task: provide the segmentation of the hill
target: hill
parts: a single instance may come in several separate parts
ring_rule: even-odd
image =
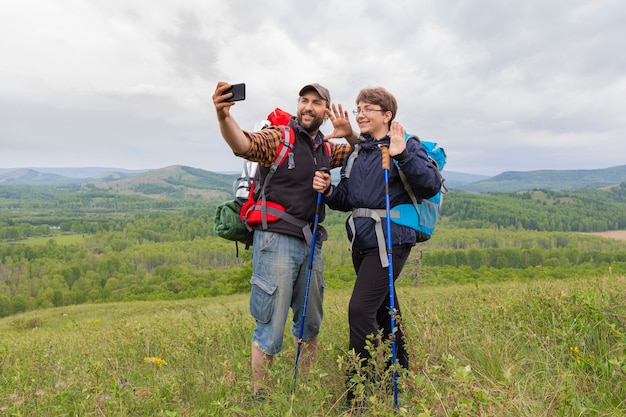
[[[232,195],[233,183],[236,176],[216,173],[186,166],[177,165],[140,173],[126,178],[113,179],[109,176],[106,181],[95,181],[84,184],[84,188],[92,188],[113,191],[123,194],[130,194],[143,195],[156,198],[180,198],[203,199],[225,199]]]
[[[598,188],[626,182],[626,165],[623,165],[604,169],[588,170],[542,170],[522,172],[512,171],[503,173],[493,177],[468,184],[461,185],[458,190],[483,193],[490,192],[513,192],[537,189],[548,190],[571,190],[587,188]]]
[[[49,187],[63,187],[79,185],[84,188],[107,190],[130,194],[148,196],[153,198],[176,197],[184,196],[195,198],[228,198],[232,193],[232,184],[239,173],[218,173],[186,166],[176,165],[152,170],[128,170],[113,168],[28,168],[12,169],[0,168],[0,185],[19,185]],[[626,182],[626,165],[603,169],[587,170],[555,170],[513,171],[505,172],[493,177],[444,170],[445,183],[448,189],[475,193],[516,192],[536,189],[553,190],[572,190],[584,188],[598,188]],[[334,182],[339,181],[339,169],[332,171]]]
[[[109,172],[113,172],[125,176],[129,176],[148,171],[147,169],[135,170],[121,168],[99,167],[22,167],[21,169],[27,169],[39,172],[45,174],[55,174],[64,177],[86,179],[103,175]],[[4,173],[5,174],[18,170],[16,169],[0,168],[0,179]]]
[[[161,199],[166,198],[205,199],[225,199],[232,195],[232,183],[237,176],[233,174],[221,174],[185,166],[176,165],[153,170],[141,171],[118,170],[105,168],[75,168],[43,169],[39,171],[27,168],[0,171],[0,186],[29,186],[47,188],[67,189],[77,191],[92,191],[96,190],[111,191],[121,194],[138,195]],[[90,174],[92,177],[80,177],[81,174]],[[54,172],[64,172],[67,176],[60,175]]]
[[[19,168],[21,169],[11,170],[0,174],[0,185],[20,185],[43,186],[58,186],[81,183],[79,179],[65,177],[61,175],[52,173],[42,173],[42,172],[27,168]]]
[[[465,173],[443,170],[443,176],[445,180],[445,184],[448,189],[463,190],[467,186],[471,184],[491,178],[491,177],[484,175],[469,174]]]

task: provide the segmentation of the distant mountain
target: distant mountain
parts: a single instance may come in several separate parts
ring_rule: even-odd
[[[147,171],[145,170],[132,170],[105,168],[94,168],[89,167],[85,168],[26,168],[12,169],[0,168],[0,185],[27,185],[50,186],[60,186],[72,184],[78,184],[82,182],[99,181],[106,181],[112,179],[116,179],[127,178],[133,175]]]
[[[45,186],[55,186],[79,183],[80,180],[66,177],[56,174],[48,173],[44,173],[27,168],[21,168],[0,173],[0,185],[22,185]]]
[[[443,170],[442,174],[445,180],[445,184],[447,188],[452,189],[459,189],[470,184],[490,178],[489,176],[483,175],[469,174],[451,171],[447,171]]]
[[[30,168],[12,169],[0,168],[0,185],[17,185],[51,187],[70,187],[76,189],[96,189],[149,196],[155,198],[230,198],[232,194],[232,186],[239,173],[217,173],[187,166],[176,165],[152,170],[129,170],[110,168]],[[443,171],[446,188],[453,190],[481,193],[496,192],[514,192],[534,189],[555,190],[568,190],[586,188],[597,188],[626,182],[626,165],[603,169],[589,170],[544,170],[520,172],[513,171],[505,172],[493,177],[449,171]],[[333,170],[333,180],[336,184],[339,180],[339,170]]]
[[[55,174],[62,177],[85,179],[94,178],[112,172],[121,175],[129,176],[148,171],[147,169],[139,170],[132,170],[120,168],[100,167],[23,167],[21,168],[0,168],[0,178],[4,175],[16,171],[27,169],[35,171],[44,174]]]
[[[100,172],[95,175],[91,177],[91,179],[100,182],[106,182],[115,181],[131,177],[138,174],[136,173],[124,172],[114,171],[103,171],[105,172]],[[146,171],[140,171],[142,173]]]
[[[511,171],[503,173],[493,177],[457,187],[459,190],[482,193],[491,192],[513,192],[537,189],[550,190],[568,190],[588,188],[597,188],[619,184],[626,181],[626,165],[603,169],[587,170],[542,170],[522,172]]]
[[[72,178],[80,178],[84,179],[89,178],[95,178],[108,173],[115,173],[119,175],[127,177],[148,171],[147,169],[139,170],[132,170],[120,168],[90,167],[73,167],[69,168],[57,167],[43,167],[41,168],[30,168],[36,171],[43,173],[50,173]]]
[[[77,191],[84,190],[97,190],[114,191],[119,193],[149,196],[153,198],[191,198],[198,199],[221,198],[229,198],[232,194],[233,181],[239,176],[235,174],[221,174],[185,166],[172,166],[153,170],[132,171],[107,168],[83,168],[49,169],[58,172],[65,172],[67,176],[59,175],[55,173],[44,173],[31,169],[26,168],[9,170],[0,168],[0,186],[5,185],[39,186],[44,187],[69,188]],[[83,175],[89,173],[94,176],[88,177],[80,177],[79,173]]]

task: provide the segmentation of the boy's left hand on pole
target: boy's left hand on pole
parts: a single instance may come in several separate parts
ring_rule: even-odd
[[[328,168],[321,168],[315,172],[313,180],[313,189],[318,192],[323,192],[327,189],[330,184],[331,180],[330,175]]]

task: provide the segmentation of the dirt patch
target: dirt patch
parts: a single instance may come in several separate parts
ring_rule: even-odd
[[[608,231],[602,232],[584,233],[586,234],[600,236],[602,237],[615,239],[618,240],[626,240],[626,230],[619,230],[617,231]]]

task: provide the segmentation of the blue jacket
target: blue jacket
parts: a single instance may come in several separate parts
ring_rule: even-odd
[[[390,145],[388,136],[378,141],[364,134],[359,150],[349,174],[349,178],[346,178],[346,167],[351,158],[344,163],[341,170],[341,179],[330,197],[325,198],[325,202],[332,210],[351,211],[356,208],[386,209],[384,171],[382,167],[382,153],[378,144]],[[434,196],[440,189],[442,185],[441,175],[429,159],[418,138],[413,135],[406,143],[406,152],[395,157],[395,161],[390,164],[389,183],[390,207],[406,203],[411,204],[411,199],[405,190],[395,162],[403,171],[418,201]],[[356,234],[352,249],[354,253],[363,253],[379,249],[375,229],[375,222],[372,218],[358,217],[354,219]],[[416,245],[416,230],[392,222],[392,246]],[[350,228],[346,225],[349,240],[353,238]],[[386,228],[383,218],[383,228],[386,243]]]

